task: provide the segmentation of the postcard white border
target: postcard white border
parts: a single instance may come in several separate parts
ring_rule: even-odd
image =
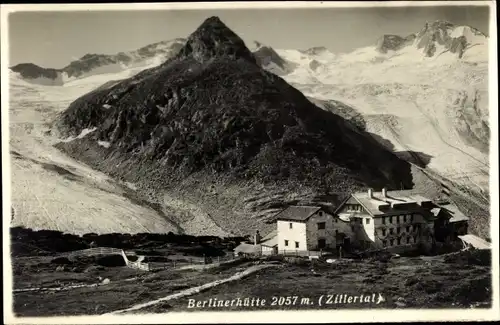
[[[141,323],[147,324],[160,323],[270,323],[347,322],[422,321],[483,321],[500,319],[499,304],[499,275],[498,271],[499,261],[499,217],[491,217],[492,261],[493,301],[491,309],[469,310],[446,309],[384,310],[369,309],[361,310],[272,311],[200,312],[114,316],[89,316],[26,318],[15,317],[12,311],[12,275],[10,255],[10,235],[8,226],[10,221],[10,177],[8,105],[9,101],[8,80],[8,29],[7,18],[10,13],[22,11],[73,11],[90,10],[107,11],[152,10],[195,10],[218,9],[242,9],[331,8],[368,7],[413,7],[436,6],[482,6],[486,5],[490,7],[489,52],[490,61],[489,72],[489,93],[491,138],[490,149],[490,174],[491,216],[499,216],[498,195],[499,191],[498,182],[498,94],[496,12],[495,1],[431,1],[425,2],[413,1],[375,2],[337,2],[302,1],[298,2],[231,2],[169,3],[59,4],[23,4],[1,5],[1,75],[2,133],[3,225],[4,305],[4,323],[9,324],[120,324]]]

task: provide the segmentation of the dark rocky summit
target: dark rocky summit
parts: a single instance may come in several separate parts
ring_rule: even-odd
[[[194,32],[189,36],[185,45],[179,52],[175,59],[193,59],[201,63],[211,60],[215,58],[223,57],[227,59],[243,59],[252,63],[256,63],[255,59],[250,50],[245,45],[242,39],[222,23],[218,17],[210,17]]]
[[[178,38],[173,40],[154,43],[140,48],[137,50],[129,52],[120,52],[115,55],[89,53],[76,60],[73,61],[63,68],[59,69],[43,68],[31,63],[23,63],[9,68],[14,72],[20,73],[23,78],[28,79],[32,79],[40,77],[44,77],[50,79],[56,79],[62,74],[69,78],[78,78],[99,68],[111,65],[118,64],[125,66],[151,58],[162,55],[166,58],[175,54],[183,47],[186,39]]]
[[[257,49],[253,53],[254,56],[257,62],[261,67],[265,67],[272,63],[284,70],[287,69],[287,62],[272,48],[268,46],[264,46],[256,41]]]
[[[386,53],[389,51],[397,51],[408,45],[412,43],[416,37],[414,34],[412,34],[406,37],[402,37],[397,35],[384,35],[377,43],[377,50],[382,53]]]
[[[164,194],[179,195],[207,211],[223,227],[240,230],[259,226],[254,222],[245,222],[255,216],[262,217],[289,201],[292,193],[345,192],[367,186],[412,187],[412,180],[409,165],[384,149],[368,136],[344,119],[312,104],[304,95],[277,76],[262,69],[242,40],[216,17],[210,17],[188,38],[185,45],[176,55],[157,67],[146,70],[130,78],[104,88],[100,88],[77,99],[57,119],[55,126],[64,136],[77,135],[85,128],[97,128],[84,138],[56,145],[70,155],[118,178],[138,184],[139,188],[153,200],[161,201]],[[109,148],[97,145],[99,140],[109,142]],[[208,195],[207,187],[218,193]]]
[[[472,43],[465,35],[460,35],[452,36],[452,31],[458,26],[446,21],[438,20],[431,23],[426,23],[422,30],[415,34],[411,34],[405,37],[394,35],[385,35],[378,41],[376,46],[378,51],[385,54],[388,50],[397,51],[407,46],[416,46],[416,48],[423,50],[424,55],[428,57],[437,56],[443,52],[437,53],[439,48],[443,49],[452,53],[456,53],[458,58],[462,58],[463,54],[469,47],[477,45]],[[472,34],[478,36],[483,36],[486,40],[486,36],[477,30],[469,26],[460,26],[468,30]]]
[[[40,78],[57,79],[58,75],[63,70],[48,68],[43,68],[34,64],[30,63],[22,63],[9,68],[14,72],[19,73],[23,78],[27,78],[31,79]]]

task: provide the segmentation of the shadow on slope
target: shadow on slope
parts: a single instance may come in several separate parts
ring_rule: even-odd
[[[73,172],[69,170],[69,167],[63,167],[56,164],[43,162],[27,157],[15,151],[10,151],[12,158],[20,160],[28,161],[41,166],[41,167],[50,172],[55,173],[69,180],[74,181],[82,181],[82,176],[78,175]]]

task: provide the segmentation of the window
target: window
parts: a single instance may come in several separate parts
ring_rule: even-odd
[[[288,246],[289,245],[289,241],[287,240],[283,241],[285,242],[285,246]]]
[[[410,226],[407,226],[406,228],[406,232],[410,232]]]
[[[394,244],[394,239],[391,239],[390,242],[390,246],[393,246]]]
[[[323,216],[323,212],[321,211],[320,210],[318,214],[320,215],[318,216]]]
[[[417,241],[417,235],[414,235],[413,237],[414,239],[415,244]]]
[[[397,240],[397,244],[400,245],[401,245],[401,238],[398,238]]]
[[[289,223],[289,228],[292,229],[293,227],[293,223]]]
[[[397,229],[397,230],[398,235],[401,231],[401,229],[399,226]]]
[[[385,224],[386,222],[386,221],[385,217],[382,217],[382,224]]]
[[[405,214],[403,217],[403,221],[406,222],[407,221],[407,217]]]
[[[366,224],[370,224],[370,218],[366,218],[365,222],[366,220]]]
[[[413,215],[410,215],[410,222],[413,222],[414,220],[414,219]]]
[[[295,248],[299,248],[299,242],[295,242]]]
[[[393,218],[392,215],[389,219],[389,223],[393,223]]]
[[[319,222],[321,223],[317,223],[318,228],[319,230],[327,228],[326,227],[326,223],[324,222]]]
[[[335,230],[335,234],[338,235],[339,233],[339,231],[337,230]]]
[[[385,236],[386,234],[386,229],[382,229],[382,235]]]
[[[393,228],[390,228],[389,231],[390,234],[393,234]]]
[[[383,242],[382,240],[383,246],[387,246],[387,240],[383,240]]]
[[[318,239],[318,248],[325,248],[326,246],[326,240],[324,239]]]

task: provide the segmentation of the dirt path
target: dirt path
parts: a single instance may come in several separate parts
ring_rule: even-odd
[[[101,282],[98,283],[72,285],[57,287],[45,287],[25,288],[15,289],[14,288],[13,293],[27,292],[34,291],[62,291],[81,288],[88,288],[102,286],[109,284],[110,282],[105,283]],[[132,277],[134,278],[129,278],[121,280],[115,281],[113,281],[113,284],[120,282],[127,282],[134,281],[140,279],[137,277]]]
[[[167,301],[195,294],[222,284],[238,280],[251,274],[266,268],[271,267],[277,265],[271,264],[261,264],[252,266],[243,271],[235,273],[235,274],[228,278],[215,281],[207,283],[203,285],[183,290],[177,293],[166,296],[162,298],[151,301],[144,303],[135,305],[125,309],[119,310],[104,314],[105,315],[120,314],[135,311],[158,304]]]

